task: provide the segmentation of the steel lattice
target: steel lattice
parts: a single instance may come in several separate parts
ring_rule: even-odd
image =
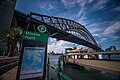
[[[37,26],[42,24],[46,26],[48,29],[48,33],[51,35],[49,36],[55,38],[59,40],[63,40],[71,42],[82,45],[95,49],[97,51],[103,50],[98,46],[98,45],[95,40],[91,33],[82,25],[72,20],[67,19],[63,18],[49,16],[35,13],[32,13],[32,12],[28,15],[26,15],[18,11],[15,11],[14,16],[15,18],[16,16],[17,23],[18,25],[16,26],[20,26],[23,27],[23,28],[28,30],[29,29],[33,29],[31,30],[37,31]]]
[[[31,11],[30,16],[40,21],[50,25],[51,26],[59,29],[68,33],[74,34],[73,35],[83,39],[97,46],[98,46],[95,40],[91,34],[85,27],[78,23],[74,21],[67,19],[57,17],[53,17],[45,15],[38,14],[36,13],[32,13]]]

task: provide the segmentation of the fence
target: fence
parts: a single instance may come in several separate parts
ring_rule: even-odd
[[[72,79],[68,77],[68,76],[64,74],[61,68],[61,65],[60,58],[59,58],[57,66],[57,68],[54,68],[54,67],[50,65],[49,57],[48,57],[47,70],[47,80],[51,80],[49,78],[49,70],[50,68],[54,70],[55,71],[57,75],[57,79],[60,80],[72,80]]]

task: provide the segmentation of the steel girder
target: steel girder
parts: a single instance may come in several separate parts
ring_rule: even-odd
[[[82,45],[84,45],[91,48],[95,49],[96,51],[100,51],[101,49],[97,44],[95,40],[91,34],[85,27],[78,23],[74,21],[67,19],[57,17],[53,17],[39,14],[33,13],[31,13],[28,15],[25,14],[15,10],[14,15],[15,18],[16,16],[17,20],[17,26],[21,26],[23,28],[28,30],[28,29],[32,28],[33,31],[33,27],[35,32],[37,30],[37,26],[42,24],[46,26],[48,29],[49,36],[55,38],[59,40],[63,40],[71,42]]]
[[[85,40],[97,46],[98,46],[98,45],[95,40],[91,33],[82,25],[72,20],[61,18],[57,17],[53,17],[45,15],[43,15],[31,12],[30,15],[32,17],[40,21],[50,25],[51,26],[59,29],[65,32],[73,34],[73,35],[78,37],[81,38],[81,34],[84,38],[84,40]],[[71,32],[76,32],[79,34],[74,34]]]

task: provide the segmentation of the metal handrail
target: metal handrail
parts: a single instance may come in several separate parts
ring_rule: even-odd
[[[49,80],[49,68],[51,68],[56,72],[58,79],[59,80],[63,80],[61,79],[68,80],[72,80],[72,79],[68,77],[68,76],[64,74],[61,68],[61,65],[60,58],[59,58],[57,66],[57,68],[54,68],[54,67],[50,65],[49,56],[48,58],[47,71],[47,79]]]

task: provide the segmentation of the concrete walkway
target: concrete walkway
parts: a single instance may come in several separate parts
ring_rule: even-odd
[[[17,68],[17,67],[14,68],[1,75],[0,76],[0,80],[16,80]]]

